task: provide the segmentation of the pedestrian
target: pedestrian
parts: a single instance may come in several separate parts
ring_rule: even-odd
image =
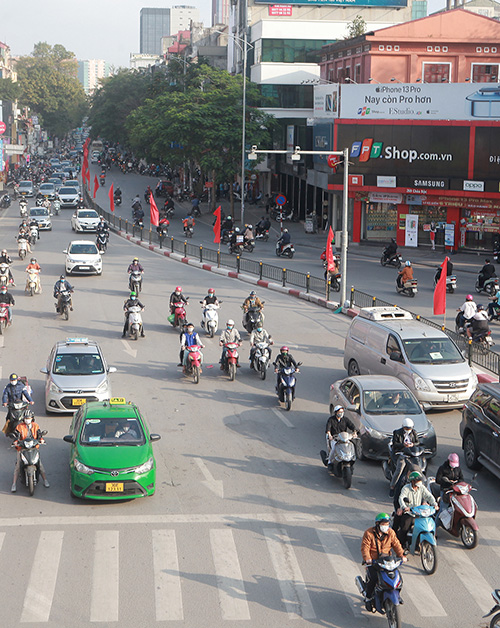
[[[430,228],[429,230],[431,246],[433,251],[435,250],[435,244],[436,230],[436,226],[435,222],[432,221],[430,224]]]
[[[272,202],[271,203],[271,198],[269,194],[266,194],[265,199],[265,210],[266,214],[269,214],[270,209]]]

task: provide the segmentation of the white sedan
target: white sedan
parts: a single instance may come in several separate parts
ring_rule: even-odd
[[[63,251],[66,255],[65,269],[67,275],[76,274],[93,274],[102,275],[102,259],[95,242],[84,240],[75,240],[70,243],[67,249]]]
[[[92,209],[78,209],[73,213],[71,220],[71,226],[73,231],[80,232],[95,232],[99,223],[100,218],[98,213]]]

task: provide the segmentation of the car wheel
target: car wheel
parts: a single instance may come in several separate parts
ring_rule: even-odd
[[[465,438],[463,446],[465,460],[467,467],[471,469],[476,470],[480,469],[482,465],[478,460],[478,453],[474,437],[470,432]]]
[[[352,359],[349,363],[348,368],[348,375],[351,376],[356,376],[360,375],[360,371],[359,366],[356,360]]]

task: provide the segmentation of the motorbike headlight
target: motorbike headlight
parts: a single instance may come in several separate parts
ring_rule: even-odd
[[[134,469],[134,472],[138,474],[144,474],[150,471],[153,468],[154,460],[152,456],[148,461]]]
[[[431,389],[424,379],[419,376],[415,374],[413,374],[413,378],[415,386],[416,389],[422,391],[430,392]]]
[[[55,393],[59,394],[63,392],[63,390],[61,389],[51,380],[49,389],[51,393]]]
[[[74,467],[77,472],[82,473],[90,475],[94,473],[94,469],[90,468],[77,459],[75,459],[74,462]]]

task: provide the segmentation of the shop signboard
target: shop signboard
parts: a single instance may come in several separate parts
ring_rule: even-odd
[[[379,202],[397,204],[402,204],[402,194],[398,193],[389,193],[369,192],[369,198],[370,202]]]
[[[455,235],[455,224],[453,223],[447,223],[446,225],[445,223],[444,237],[444,241],[445,247],[454,247]]]
[[[286,135],[286,150],[288,151],[286,156],[286,160],[289,165],[293,163],[291,151],[293,151],[295,147],[294,142],[294,125],[288,125]]]
[[[483,181],[486,179],[500,179],[500,125],[496,126],[478,126],[475,130],[474,172],[474,180]]]
[[[396,186],[396,177],[394,176],[377,176],[377,187],[391,188],[395,188]]]
[[[254,0],[254,4],[271,4],[276,6],[282,4],[296,6],[300,5],[313,6],[319,6],[323,5],[332,6],[351,6],[360,7],[364,6],[371,7],[407,7],[407,0],[288,0],[281,2],[278,0]]]
[[[313,149],[316,151],[324,151],[333,150],[333,122],[331,123],[316,124],[313,129]],[[327,155],[319,155],[315,154],[313,157],[314,163],[321,163],[327,165]]]
[[[398,83],[376,84],[350,84],[342,85],[340,97],[340,114],[342,118],[349,119],[447,120],[500,120],[500,89],[468,83],[418,83],[408,84]]]
[[[414,214],[406,214],[405,223],[405,246],[410,247],[418,247],[418,215]]]
[[[338,110],[339,84],[330,84],[326,85],[314,85],[314,118],[334,118],[338,117],[339,112]]]
[[[475,181],[467,180],[463,182],[463,187],[464,191],[484,192],[484,181]]]

